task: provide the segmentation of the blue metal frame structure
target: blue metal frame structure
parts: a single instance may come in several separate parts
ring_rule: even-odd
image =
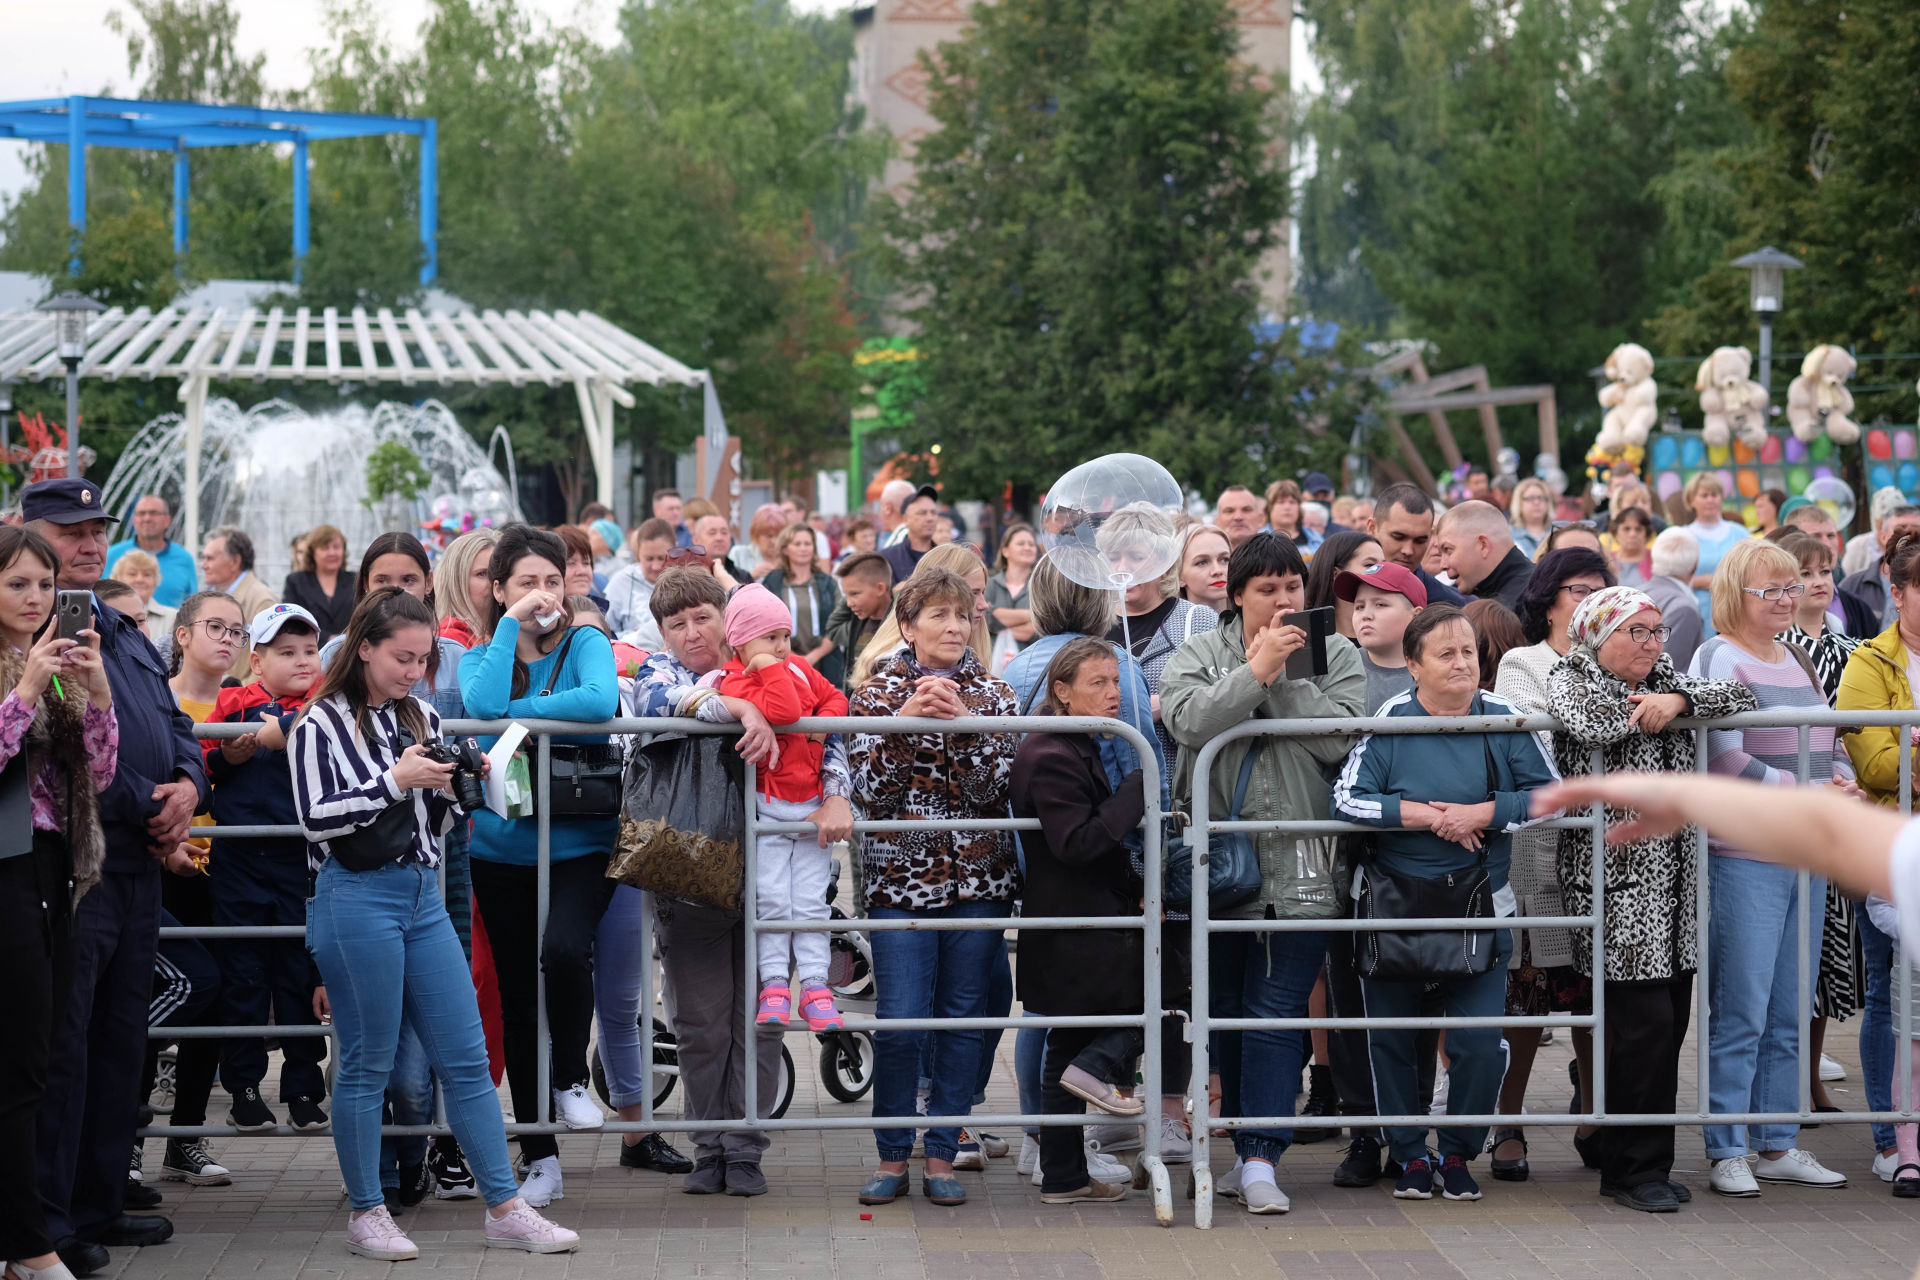
[[[0,102],[0,137],[67,146],[69,223],[77,238],[86,226],[86,147],[95,146],[170,151],[174,156],[174,249],[184,255],[188,244],[189,152],[198,148],[289,143],[293,149],[293,250],[295,283],[300,281],[309,243],[308,142],[403,133],[420,138],[419,201],[420,236],[424,257],[419,278],[424,285],[437,276],[437,120],[329,112],[291,111],[248,106],[128,100],[77,95],[71,97]],[[78,274],[77,249],[69,271]]]

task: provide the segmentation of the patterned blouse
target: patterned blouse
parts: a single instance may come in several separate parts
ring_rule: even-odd
[[[103,710],[88,702],[82,716],[82,731],[93,789],[97,793],[105,790],[116,774],[118,738],[117,721],[111,708]],[[48,757],[32,779],[30,791],[32,825],[37,829],[55,832],[62,831],[55,804],[55,788],[65,785],[58,765]],[[24,704],[15,691],[10,691],[0,703],[0,767],[5,767],[21,750],[37,709]]]
[[[1843,634],[1828,626],[1817,639],[1796,624],[1775,638],[1780,642],[1793,644],[1808,656],[1818,677],[1829,706],[1833,706],[1844,670],[1852,653],[1863,640]]]

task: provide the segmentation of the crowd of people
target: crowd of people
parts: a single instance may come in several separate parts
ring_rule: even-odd
[[[619,807],[552,800],[543,902],[535,817],[464,802],[438,744],[445,720],[535,718],[581,725],[550,748],[580,776],[618,765],[626,744],[594,729],[619,714],[737,724],[759,819],[802,829],[760,835],[753,895],[760,920],[826,921],[834,854],[859,819],[893,825],[854,840],[860,915],[960,925],[874,930],[871,963],[880,1018],[1133,1017],[1133,1027],[1019,1029],[1013,1056],[1022,1111],[1097,1119],[1022,1133],[1018,1165],[1048,1205],[1116,1201],[1128,1192],[1123,1153],[1152,1125],[1164,1160],[1191,1161],[1189,904],[1170,900],[1161,929],[1161,1098],[1138,1096],[1143,943],[1138,929],[1016,930],[963,924],[1006,917],[1133,916],[1142,908],[1145,759],[1122,737],[1000,731],[807,734],[774,729],[811,715],[918,719],[1109,715],[1136,726],[1155,761],[1162,811],[1189,811],[1198,752],[1245,722],[1551,713],[1552,732],[1260,735],[1225,743],[1207,780],[1210,813],[1251,821],[1348,820],[1367,836],[1254,833],[1237,897],[1208,888],[1213,918],[1289,925],[1211,937],[1211,1014],[1263,1018],[1584,1015],[1604,983],[1605,1059],[1574,1029],[1573,1111],[1672,1113],[1701,954],[1710,956],[1709,1110],[1722,1114],[1797,1112],[1802,1069],[1823,1112],[1826,1028],[1858,1012],[1868,1105],[1892,1106],[1894,916],[1813,879],[1814,1025],[1799,1026],[1797,875],[1718,836],[1706,854],[1712,918],[1698,931],[1694,837],[1644,830],[1596,855],[1588,831],[1537,825],[1537,796],[1590,771],[1692,772],[1695,722],[1757,709],[1911,710],[1920,639],[1920,507],[1875,494],[1870,538],[1844,546],[1826,509],[1768,493],[1760,531],[1729,517],[1719,481],[1702,473],[1667,510],[1624,473],[1593,518],[1556,521],[1548,488],[1531,479],[1444,507],[1410,484],[1353,499],[1320,474],[1222,491],[1209,519],[1124,508],[1098,534],[1110,557],[1177,547],[1165,572],[1113,593],[1071,581],[1026,523],[1002,521],[985,552],[932,485],[890,482],[872,518],[827,521],[796,500],[760,508],[737,543],[727,514],[664,489],[629,533],[600,505],[560,529],[476,529],[433,556],[408,532],[381,534],[352,561],[339,529],[309,530],[279,593],[260,581],[246,531],[214,528],[196,556],[172,540],[168,503],[141,496],[123,542],[90,482],[51,479],[25,490],[20,525],[0,526],[0,949],[10,962],[0,1013],[16,1040],[0,1066],[0,1253],[12,1278],[87,1276],[109,1265],[105,1246],[156,1244],[173,1231],[150,1177],[208,1187],[232,1180],[207,1139],[169,1138],[155,1167],[134,1132],[152,1120],[150,1026],[275,1027],[286,1125],[332,1136],[351,1206],[346,1247],[376,1260],[419,1256],[398,1219],[426,1198],[483,1200],[486,1244],[549,1253],[579,1242],[539,1212],[565,1193],[553,1135],[503,1136],[501,1080],[517,1117],[587,1132],[606,1123],[587,1071],[595,1023],[613,1111],[638,1121],[649,1084],[640,944],[650,912],[678,1047],[692,1157],[657,1134],[625,1133],[620,1164],[682,1176],[688,1194],[763,1195],[766,1130],[717,1127],[743,1110],[749,1071],[763,1115],[774,1105],[782,1033],[841,1028],[825,932],[760,928],[749,958],[740,911],[647,893],[609,878]],[[1395,1197],[1478,1200],[1477,1157],[1498,1181],[1530,1177],[1523,1107],[1542,1032],[1522,1027],[1217,1032],[1204,1055],[1217,1116],[1264,1121],[1230,1129],[1236,1160],[1215,1185],[1256,1215],[1288,1211],[1280,1173],[1287,1148],[1340,1132],[1285,1124],[1299,1114],[1348,1120],[1336,1186],[1392,1184]],[[969,1126],[901,1127],[900,1116],[963,1117],[986,1097],[999,1030],[875,1031],[876,1164],[858,1199],[876,1206],[919,1191],[939,1206],[966,1202],[963,1178],[1012,1147]],[[1897,805],[1904,730],[1706,729],[1710,772]],[[216,1079],[239,1133],[278,1129],[264,1041],[183,1037],[174,1062],[174,1127],[204,1126]],[[1581,1127],[1574,1144],[1604,1194],[1636,1210],[1674,1212],[1692,1196],[1673,1176],[1673,1127]],[[1709,1190],[1751,1197],[1765,1184],[1844,1185],[1782,1123],[1708,1125]],[[1466,885],[1474,927],[1399,943],[1311,923],[1441,901],[1436,885]],[[1871,1168],[1899,1196],[1920,1196],[1912,1135],[1875,1125]],[[158,941],[161,925],[304,926],[306,937]],[[1604,931],[1492,928],[1501,916],[1585,915],[1605,883]],[[1434,1110],[1513,1118],[1493,1129],[1375,1122]],[[428,1124],[439,1102],[451,1136],[382,1139],[381,1123]],[[63,591],[89,602],[83,629],[52,626]],[[300,827],[301,837],[193,833],[194,828]],[[1314,638],[1294,615],[1326,609],[1332,633]],[[1324,652],[1306,675],[1289,663],[1312,643]],[[1038,829],[965,826],[1014,815]]]

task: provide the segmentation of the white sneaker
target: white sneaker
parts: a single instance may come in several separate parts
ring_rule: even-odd
[[[970,1129],[960,1129],[958,1149],[952,1163],[954,1169],[960,1171],[984,1171],[988,1165],[988,1157],[984,1147]]]
[[[1896,1153],[1876,1154],[1872,1163],[1872,1171],[1881,1181],[1891,1183],[1900,1162]]]
[[[1732,1197],[1751,1197],[1760,1195],[1760,1189],[1746,1159],[1741,1157],[1712,1160],[1709,1173],[1710,1189],[1719,1194]]]
[[[1160,1128],[1160,1157],[1164,1164],[1191,1164],[1193,1155],[1191,1139],[1185,1126],[1180,1121],[1162,1114]]]
[[[1235,1163],[1215,1180],[1215,1195],[1230,1199],[1238,1199],[1241,1195],[1241,1181],[1244,1165],[1242,1159],[1236,1158]]]
[[[1094,1140],[1089,1140],[1084,1144],[1089,1181],[1130,1184],[1132,1175],[1131,1170],[1124,1164],[1102,1153]],[[1038,1159],[1036,1142],[1036,1156],[1030,1176],[1031,1184],[1037,1187],[1043,1184],[1043,1173]]]
[[[1250,1214],[1267,1215],[1286,1214],[1290,1209],[1290,1199],[1271,1181],[1256,1181],[1242,1184],[1241,1193],[1243,1208]]]
[[[1843,1065],[1839,1063],[1823,1052],[1820,1057],[1819,1070],[1819,1079],[1823,1082],[1844,1081],[1847,1077],[1847,1072]]]
[[[605,1115],[584,1084],[575,1084],[568,1089],[553,1089],[553,1113],[556,1120],[571,1130],[601,1129],[605,1121]]]
[[[1031,1135],[1023,1134],[1021,1147],[1016,1163],[1017,1173],[1023,1176],[1029,1176],[1037,1173],[1039,1168],[1040,1146],[1038,1139]],[[1891,1179],[1890,1169],[1887,1177]]]
[[[1810,1153],[1796,1147],[1788,1151],[1778,1159],[1768,1159],[1764,1155],[1754,1161],[1753,1174],[1759,1181],[1794,1184],[1813,1187],[1834,1188],[1846,1186],[1847,1176],[1826,1168]]]
[[[1143,1144],[1141,1121],[1136,1121],[1128,1123],[1108,1123],[1085,1126],[1084,1132],[1087,1138],[1098,1143],[1100,1150],[1109,1152],[1139,1150]]]
[[[551,1156],[532,1161],[529,1167],[526,1179],[520,1184],[519,1193],[529,1206],[542,1209],[553,1201],[564,1198],[562,1173],[556,1156]]]
[[[483,1241],[486,1247],[512,1249],[541,1254],[572,1251],[578,1248],[580,1239],[577,1233],[550,1222],[526,1205],[522,1205],[497,1218],[490,1213],[485,1218]]]
[[[376,1260],[393,1261],[418,1259],[419,1251],[394,1223],[386,1207],[381,1205],[349,1219],[346,1245],[348,1252]]]

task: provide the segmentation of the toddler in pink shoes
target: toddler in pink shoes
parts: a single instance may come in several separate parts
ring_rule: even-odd
[[[849,705],[843,693],[789,648],[794,622],[786,604],[755,582],[737,589],[728,601],[725,616],[726,639],[734,657],[710,676],[724,696],[750,701],[775,726],[808,716],[844,716]],[[786,1026],[793,1014],[792,976],[797,969],[802,994],[800,1010],[811,1032],[843,1026],[827,982],[831,939],[822,932],[759,932],[757,952],[761,989],[756,1021]],[[833,868],[825,834],[761,833],[757,839],[756,912],[758,920],[827,920],[830,916],[826,895]],[[757,773],[756,813],[762,821],[791,823],[814,820],[824,803],[822,772],[825,735],[779,734],[777,759]]]

